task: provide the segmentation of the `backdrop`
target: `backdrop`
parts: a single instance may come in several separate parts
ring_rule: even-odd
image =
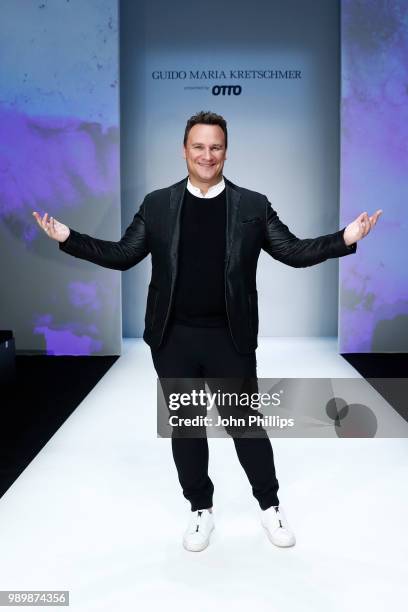
[[[1,275],[0,328],[14,330],[18,351],[57,354],[120,354],[121,345],[121,274],[66,256],[38,230],[30,213],[47,211],[80,232],[117,241],[148,192],[179,180],[187,175],[181,147],[186,118],[199,110],[213,110],[226,116],[229,128],[229,150],[224,174],[235,183],[265,193],[284,222],[301,238],[337,231],[363,210],[385,209],[374,236],[359,244],[358,255],[341,260],[340,299],[338,303],[338,261],[330,261],[310,269],[294,270],[262,254],[259,267],[260,334],[275,336],[336,335],[338,318],[341,352],[407,351],[408,284],[405,269],[407,224],[403,214],[407,193],[407,36],[406,13],[402,0],[342,3],[342,73],[339,64],[339,5],[338,0],[225,2],[208,1],[204,8],[178,1],[167,3],[121,0],[121,134],[122,212],[119,183],[118,0],[3,0],[0,27],[1,74],[0,131],[0,239]],[[149,259],[123,275],[123,335],[141,337],[150,267]],[[341,177],[339,173],[339,127],[340,73],[342,88],[341,125]]]
[[[229,131],[229,150],[224,175],[237,184],[266,194],[284,222],[301,238],[338,231],[339,103],[339,8],[337,0],[314,0],[310,2],[295,0],[266,0],[195,3],[190,4],[177,0],[170,5],[164,0],[135,2],[123,0],[121,4],[121,90],[123,230],[130,221],[147,192],[174,183],[187,175],[181,147],[187,117],[202,109],[220,113],[227,119]],[[259,264],[258,285],[260,305],[260,334],[274,336],[337,335],[338,279],[338,261],[328,261],[317,267],[301,270],[290,268],[262,254]],[[125,336],[141,336],[150,264],[146,261],[123,275],[123,331]]]
[[[407,178],[408,160],[408,63],[408,13],[406,0],[359,2],[344,0],[342,4],[342,76],[341,219],[342,223],[363,211],[372,212],[380,207],[384,212],[374,234],[358,246],[358,256],[341,260],[341,292],[339,324],[340,351],[345,352],[408,352],[408,297],[407,250],[408,228],[407,220],[408,184]]]
[[[0,37],[1,74],[0,131],[0,262],[0,328],[14,330],[17,350],[24,352],[45,352],[49,354],[119,354],[121,347],[121,307],[120,274],[70,257],[59,251],[57,243],[48,239],[35,222],[31,211],[47,212],[83,233],[116,240],[120,237],[118,57],[117,0],[42,0],[3,0],[1,4]]]

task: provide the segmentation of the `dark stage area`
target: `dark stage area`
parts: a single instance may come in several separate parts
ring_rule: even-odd
[[[408,422],[408,355],[404,353],[378,353],[374,354],[362,353],[344,354],[341,356],[356,369],[360,373],[363,378],[368,379],[370,383],[393,408]]]
[[[4,494],[48,441],[90,392],[118,358],[118,356],[89,357],[77,356],[48,356],[16,355],[16,383],[8,385],[2,384],[0,397],[1,413],[0,444],[0,496]]]

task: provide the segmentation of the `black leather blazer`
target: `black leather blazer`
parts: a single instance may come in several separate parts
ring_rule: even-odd
[[[225,297],[229,326],[235,346],[240,353],[252,352],[257,346],[258,320],[258,305],[256,285],[256,271],[259,254],[262,249],[281,262],[294,267],[305,267],[317,264],[326,260],[350,254],[356,252],[356,245],[346,246],[343,239],[344,228],[335,233],[311,239],[300,239],[292,234],[273,209],[266,196],[237,186],[225,178],[227,218],[225,265]],[[152,261],[152,275],[148,293],[145,321],[144,340],[153,348],[158,348],[162,342],[170,314],[176,281],[178,249],[180,230],[180,215],[188,177],[171,186],[151,192],[145,198],[132,222],[118,242],[97,239],[70,229],[70,237],[58,246],[62,251],[105,267],[124,271],[135,265],[150,253]]]

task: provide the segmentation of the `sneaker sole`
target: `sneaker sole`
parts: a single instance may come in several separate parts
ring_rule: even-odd
[[[295,538],[293,542],[286,544],[278,544],[277,542],[273,541],[272,537],[268,529],[263,525],[262,526],[266,533],[271,543],[278,547],[283,548],[289,548],[295,546],[296,542],[296,540]]]
[[[183,541],[183,546],[187,551],[192,552],[201,552],[201,551],[206,549],[208,546],[210,542],[210,538],[211,534],[214,529],[214,527],[213,526],[207,538],[202,545],[190,546],[192,545],[187,545],[187,544],[184,538]]]

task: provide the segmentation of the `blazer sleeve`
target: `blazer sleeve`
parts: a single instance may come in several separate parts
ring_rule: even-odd
[[[310,239],[300,239],[290,232],[287,226],[281,221],[268,200],[266,202],[266,228],[264,240],[262,248],[274,258],[292,267],[308,267],[322,262],[330,258],[336,258],[351,254],[356,252],[357,244],[355,243],[349,246],[345,244],[343,236],[345,228],[334,233]]]
[[[139,263],[142,259],[148,255],[150,251],[147,240],[145,218],[145,200],[134,217],[132,222],[128,227],[120,240],[116,242],[98,239],[85,234],[82,234],[70,228],[70,234],[67,240],[59,244],[59,249],[66,253],[75,257],[89,261],[103,267],[124,271]]]

